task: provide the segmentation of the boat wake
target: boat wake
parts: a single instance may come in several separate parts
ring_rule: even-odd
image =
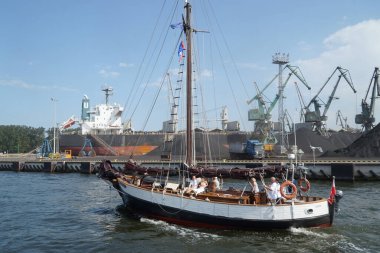
[[[291,233],[297,235],[299,234],[308,236],[312,236],[322,238],[328,238],[329,236],[329,234],[317,232],[310,230],[312,229],[300,228],[296,228],[292,227],[289,229]]]
[[[164,221],[156,220],[145,218],[141,218],[140,220],[141,222],[153,225],[158,229],[166,232],[173,233],[177,234],[177,236],[185,239],[188,241],[195,242],[206,239],[212,242],[222,239],[222,237],[218,235],[210,233],[202,232],[199,231],[195,229],[186,228],[172,224],[170,224]]]
[[[339,252],[369,252],[369,250],[358,246],[353,243],[351,239],[342,235],[324,233],[320,231],[313,231],[313,229],[299,228],[290,228],[291,235],[297,235],[306,236],[313,239],[309,241],[311,244],[315,244],[317,248],[321,246],[320,250],[326,249],[325,247],[330,248],[328,249],[335,248]]]

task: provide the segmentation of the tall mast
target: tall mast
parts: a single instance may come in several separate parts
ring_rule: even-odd
[[[184,24],[184,30],[186,35],[187,49],[187,59],[186,82],[187,104],[187,117],[186,138],[186,162],[189,166],[193,165],[193,137],[192,102],[192,43],[191,34],[192,36],[191,19],[191,4],[186,1],[185,5],[186,13],[186,20]]]

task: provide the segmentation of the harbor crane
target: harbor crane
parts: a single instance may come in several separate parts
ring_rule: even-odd
[[[248,121],[255,121],[255,132],[263,134],[266,136],[271,136],[272,126],[271,118],[272,116],[271,114],[275,106],[279,100],[281,95],[279,90],[272,102],[268,98],[266,102],[264,99],[264,91],[273,83],[275,79],[279,77],[279,74],[276,74],[272,80],[261,90],[259,90],[258,85],[254,83],[257,93],[253,98],[247,101],[247,104],[251,104],[252,102],[257,101],[258,107],[253,109],[250,109],[248,113]],[[310,90],[311,88],[307,83],[299,67],[287,64],[284,68],[289,71],[289,73],[282,87],[285,88],[290,79],[293,75],[297,77],[299,81],[300,81]]]
[[[327,120],[327,113],[333,100],[339,98],[334,96],[338,86],[342,77],[343,77],[354,92],[356,93],[350,74],[348,70],[338,66],[328,78],[321,88],[314,97],[310,101],[305,108],[305,122],[313,122],[313,130],[322,135],[327,135],[327,132],[325,128],[325,123]],[[323,102],[320,97],[319,97],[322,91],[326,86],[334,75],[335,73],[339,73],[338,79],[326,103]],[[322,106],[322,102],[324,105],[324,109],[322,114],[320,109]],[[314,111],[311,111],[310,108],[313,103],[314,107]]]
[[[380,96],[380,88],[378,79],[380,74],[378,66],[377,68],[376,66],[373,74],[368,88],[364,99],[362,99],[361,106],[362,110],[361,114],[357,114],[355,117],[355,123],[357,124],[361,124],[364,131],[365,132],[367,132],[371,130],[374,126],[375,118],[374,119],[375,102],[376,98]],[[368,104],[367,99],[372,85],[372,91],[370,100],[371,100],[370,104]]]
[[[305,120],[305,109],[306,107],[305,102],[299,87],[297,83],[298,82],[294,82],[296,89],[297,94],[300,104],[301,109],[300,116],[300,122],[304,122]]]
[[[336,121],[337,126],[338,124],[339,122],[339,124],[342,128],[343,131],[347,131],[349,129],[349,125],[347,123],[347,117],[343,117],[343,115],[339,109],[337,112]]]
[[[264,99],[264,94],[260,90],[256,82],[254,82],[254,84],[256,91],[257,95],[255,96],[255,100],[257,100],[257,108],[251,110],[251,114],[249,114],[249,117],[253,115],[253,117],[255,120],[255,127],[254,132],[258,134],[264,136],[264,143],[276,143],[277,141],[274,137],[271,128],[272,128],[270,120],[271,120],[271,114],[266,105],[266,101]]]
[[[294,123],[287,109],[285,109],[284,114],[284,121],[286,125],[287,126],[290,133],[293,132],[294,132]]]

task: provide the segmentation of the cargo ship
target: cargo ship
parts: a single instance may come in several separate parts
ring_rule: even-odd
[[[80,120],[73,117],[60,125],[59,149],[62,154],[66,150],[71,150],[73,156],[120,156],[147,159],[159,159],[163,160],[178,159],[184,155],[184,146],[186,137],[184,131],[177,131],[176,120],[174,112],[170,120],[163,122],[162,131],[133,131],[130,122],[122,122],[123,107],[116,103],[110,104],[109,99],[113,91],[112,87],[102,88],[107,102],[90,107],[90,99],[85,95],[82,100],[82,110]],[[195,129],[195,159],[202,160],[243,159],[247,157],[244,147],[249,140],[262,138],[254,131],[241,131],[239,122],[235,121],[228,122],[228,109],[224,107],[220,115],[221,129],[206,130],[201,128]],[[359,137],[361,133],[331,132],[328,137],[319,135],[304,125],[298,124],[296,133],[299,141],[298,146],[302,149],[306,156],[313,154],[318,156],[325,152],[347,147]],[[265,150],[272,156],[281,154],[276,149],[276,145],[269,145],[270,149]],[[69,129],[75,123],[80,126],[74,131]],[[318,146],[323,152],[315,152],[314,146]],[[288,145],[294,145],[291,140]],[[294,138],[290,136],[289,141]]]
[[[90,99],[85,95],[82,101],[82,111],[80,119],[71,118],[61,125],[60,130],[59,145],[60,153],[70,149],[74,156],[80,156],[83,151],[85,155],[89,153],[104,156],[122,156],[145,157],[157,159],[168,159],[181,156],[183,152],[183,143],[185,143],[185,132],[176,130],[176,119],[172,112],[172,118],[168,121],[163,122],[163,129],[159,131],[133,131],[130,122],[122,123],[122,115],[124,108],[117,103],[111,104],[108,99],[112,93],[112,87],[107,87],[101,90],[105,91],[106,104],[98,104],[92,108],[90,106]],[[217,159],[225,159],[229,158],[229,143],[242,143],[251,138],[253,133],[240,131],[240,127],[238,121],[228,122],[227,117],[227,109],[224,107],[221,115],[222,129],[215,129],[211,131],[207,131],[201,128],[195,129],[195,137],[197,145],[196,150],[196,158],[202,160],[208,159],[208,156]],[[73,122],[77,123],[80,127],[78,131],[67,131],[67,129],[73,125]],[[219,148],[211,150],[206,147],[217,147]]]

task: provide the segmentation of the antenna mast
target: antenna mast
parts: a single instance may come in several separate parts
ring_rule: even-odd
[[[283,96],[284,89],[284,85],[282,79],[283,65],[287,64],[289,61],[289,55],[282,54],[278,53],[276,53],[272,58],[272,62],[273,64],[277,64],[279,66],[278,81],[278,87],[279,93],[278,91],[279,96],[278,115],[278,120],[280,124],[281,130],[281,143],[280,141],[281,149],[281,153],[285,153],[285,149],[284,146],[285,142],[284,131],[285,131],[284,126],[284,115],[283,102],[284,94]]]
[[[104,88],[101,90],[105,92],[106,100],[106,105],[108,105],[109,96],[113,94],[113,92],[112,94],[113,88],[109,86]]]

